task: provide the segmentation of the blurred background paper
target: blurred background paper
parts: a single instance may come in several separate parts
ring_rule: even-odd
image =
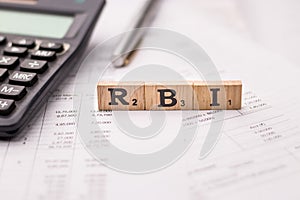
[[[161,0],[162,8],[158,14],[156,27],[160,24],[174,29],[176,24],[185,25],[179,29],[183,32],[189,32],[188,30],[193,29],[195,33],[209,31],[201,29],[201,24],[205,22],[214,24],[218,26],[222,26],[233,31],[237,31],[242,35],[244,35],[271,51],[285,57],[296,64],[300,64],[300,58],[297,53],[300,49],[300,2],[296,0],[266,0],[262,1],[258,0],[188,0],[184,1],[172,0]],[[129,0],[123,3],[117,0],[109,0],[105,10],[105,14],[98,27],[106,28],[111,32],[119,33],[126,30],[131,20],[137,14],[136,10],[140,8],[145,0],[137,1],[133,0]],[[112,17],[119,18],[122,23],[113,24]],[[98,31],[97,35],[105,34],[109,32],[105,32]],[[111,37],[107,35],[102,35],[105,37],[97,37],[99,41],[100,38]],[[162,16],[169,16],[165,19],[160,18]],[[176,14],[173,13],[176,9]]]
[[[283,56],[299,65],[300,63],[299,51],[300,49],[300,36],[299,38],[300,30],[300,2],[296,0],[266,0],[262,1],[258,0],[236,0],[235,2],[238,8],[245,23],[254,40],[260,43],[271,51],[278,54],[283,55]]]

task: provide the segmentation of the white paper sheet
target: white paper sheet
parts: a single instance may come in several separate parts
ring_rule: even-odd
[[[199,134],[191,147],[184,156],[170,167],[152,174],[138,175],[125,174],[108,169],[100,164],[84,149],[76,132],[75,115],[79,114],[72,106],[74,74],[69,77],[49,100],[41,112],[27,128],[25,136],[9,141],[0,141],[0,189],[1,199],[45,199],[68,199],[72,200],[83,199],[248,199],[299,199],[300,193],[298,188],[300,181],[300,139],[298,123],[299,115],[299,96],[296,91],[299,81],[297,77],[299,71],[287,61],[269,53],[249,39],[241,21],[235,14],[234,5],[229,1],[223,1],[223,5],[201,1],[169,1],[163,4],[162,12],[154,25],[174,30],[187,35],[204,47],[218,67],[221,75],[224,79],[240,79],[244,82],[243,109],[239,111],[226,111],[222,135],[214,150],[205,159],[200,159],[200,152],[205,136],[205,130],[210,123],[202,119],[209,119],[209,112],[202,111],[200,116],[187,113],[185,120],[187,126],[191,123],[199,125]],[[109,1],[102,20],[98,25],[90,47],[126,29],[126,24],[134,14],[134,8],[138,8],[139,3],[132,1]],[[116,79],[126,72],[142,64],[150,63],[155,59],[167,65],[174,65],[174,69],[188,77],[194,78],[191,69],[183,67],[181,62],[175,59],[163,59],[161,54],[146,51],[138,53],[130,67],[122,69],[112,69],[105,76]],[[136,143],[124,137],[114,139],[114,144],[133,151],[132,143],[146,151],[151,151],[151,140],[148,146]],[[162,143],[153,141],[155,150],[171,139],[173,127],[167,125],[164,133],[170,133],[170,137],[162,137]],[[178,115],[174,113],[167,117],[169,121],[178,120]],[[115,136],[119,133],[113,123],[110,128]],[[105,120],[113,121],[112,116],[105,116]],[[87,71],[87,76],[94,71]],[[229,20],[231,25],[226,24]]]

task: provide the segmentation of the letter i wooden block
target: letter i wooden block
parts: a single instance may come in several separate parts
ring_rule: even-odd
[[[172,82],[158,83],[154,83],[148,82],[150,83],[145,83],[145,96],[146,110],[192,110],[193,108],[193,85],[192,83],[182,82]]]
[[[103,81],[105,82],[99,82],[97,86],[98,100],[98,106],[99,110],[144,110],[145,108],[144,97],[145,99],[145,91],[144,82],[124,82],[120,83],[116,82],[107,82]]]
[[[233,81],[211,82],[205,82],[196,81],[194,84],[194,110],[217,110],[221,109],[224,110],[228,110],[241,109],[242,82],[240,81]]]

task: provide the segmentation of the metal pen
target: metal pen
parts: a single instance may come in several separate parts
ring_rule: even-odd
[[[118,45],[113,53],[112,58],[112,62],[115,67],[122,67],[128,64],[129,62],[129,58],[132,53],[130,51],[136,47],[144,36],[144,31],[133,31],[126,34],[125,34]],[[139,12],[137,18],[134,20],[130,29],[145,27],[149,26],[153,20],[151,16],[152,10],[155,6],[156,1],[160,1],[158,0],[147,0],[140,11]],[[125,52],[130,52],[126,54],[120,55]]]

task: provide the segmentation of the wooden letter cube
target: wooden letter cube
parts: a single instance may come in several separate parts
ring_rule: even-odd
[[[97,86],[98,100],[98,106],[99,110],[144,110],[145,108],[145,91],[144,82],[124,82],[120,83],[116,82],[108,82],[102,81],[104,82],[99,82]]]
[[[146,110],[192,110],[193,108],[193,84],[188,82],[180,82],[152,83],[150,82],[145,84],[145,94],[146,106]]]
[[[240,81],[233,81],[211,82],[203,82],[197,81],[199,82],[194,82],[194,110],[220,110],[218,109],[226,110],[241,109],[242,82]]]

